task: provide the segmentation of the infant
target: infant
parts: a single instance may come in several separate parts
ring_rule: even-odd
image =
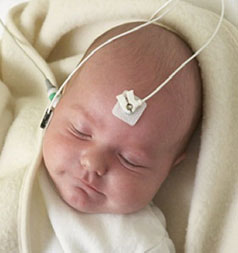
[[[178,164],[184,159],[187,145],[201,117],[202,89],[200,74],[198,64],[195,59],[188,64],[166,85],[157,94],[147,101],[147,108],[135,126],[131,126],[112,115],[112,109],[116,103],[116,96],[120,94],[125,90],[133,90],[136,96],[143,98],[149,94],[167,78],[176,68],[193,54],[188,45],[176,34],[156,24],[152,24],[116,40],[96,52],[74,75],[66,87],[59,103],[56,108],[43,140],[43,158],[47,170],[63,200],[70,206],[79,211],[89,213],[118,213],[122,214],[135,212],[143,208],[151,201],[172,168]],[[111,37],[128,30],[140,24],[139,21],[122,25],[112,29],[96,39],[87,51],[84,57],[99,45]]]

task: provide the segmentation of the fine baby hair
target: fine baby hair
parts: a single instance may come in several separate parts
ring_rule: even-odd
[[[220,28],[224,15],[224,0],[221,0],[221,13],[219,21],[214,31],[208,40],[190,57],[185,61],[161,84],[152,92],[144,98],[141,99],[134,94],[134,90],[126,90],[124,91],[116,97],[117,101],[116,105],[113,107],[112,111],[113,115],[130,125],[134,126],[139,119],[143,113],[146,107],[146,101],[156,94],[158,92],[184,67],[206,48],[215,36]],[[137,31],[159,20],[176,6],[176,3],[180,0],[169,0],[159,8],[156,11],[151,17],[151,18],[144,23],[111,38],[97,47],[80,62],[76,67],[68,76],[58,90],[50,81],[43,72],[35,63],[31,58],[20,45],[16,38],[15,38],[4,24],[0,18],[0,22],[16,43],[26,55],[44,76],[46,85],[47,86],[48,96],[51,101],[47,108],[41,123],[41,128],[45,128],[49,122],[52,115],[53,111],[60,99],[61,94],[64,88],[77,70],[92,56],[100,49],[113,41],[129,34]],[[169,9],[165,11],[157,17],[154,17],[164,9],[172,2],[175,4]]]

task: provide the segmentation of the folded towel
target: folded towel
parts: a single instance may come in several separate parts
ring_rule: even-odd
[[[175,244],[177,252],[197,253],[224,252],[237,252],[238,244],[235,236],[238,232],[238,186],[238,159],[237,155],[238,145],[238,99],[238,89],[237,85],[238,75],[238,31],[232,24],[224,20],[221,28],[211,44],[197,57],[201,71],[203,82],[203,115],[201,126],[189,148],[190,157],[173,171],[163,186],[156,199],[165,215],[168,226],[168,230]],[[26,209],[26,203],[31,203],[31,191],[36,182],[36,158],[39,154],[39,149],[41,138],[39,123],[48,102],[43,77],[35,67],[16,45],[9,35],[5,34],[1,42],[0,101],[0,146],[1,150],[0,159],[0,252],[18,252],[17,231],[17,215],[19,206],[20,214],[32,212],[31,208]],[[61,84],[78,62],[87,48],[94,39],[107,30],[123,23],[148,19],[155,10],[166,1],[136,0],[111,1],[107,0],[81,1],[71,0],[67,1],[59,0],[35,0],[29,3],[22,4],[12,9],[8,17],[7,23],[10,30],[21,41],[24,48],[38,64],[46,75],[54,83]],[[217,14],[179,0],[178,6],[159,21],[179,32],[195,52],[205,42],[214,30],[219,18]],[[185,192],[184,183],[188,183],[194,189],[192,194]],[[19,232],[23,232],[21,225],[23,220],[19,218]]]

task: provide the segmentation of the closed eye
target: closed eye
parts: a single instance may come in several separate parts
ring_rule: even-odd
[[[88,139],[92,137],[90,134],[85,133],[81,131],[80,131],[73,126],[72,125],[72,130],[74,134],[75,135],[80,138],[84,139]]]
[[[124,157],[120,154],[119,155],[120,159],[125,163],[130,166],[133,167],[144,167],[144,166],[137,164],[134,163],[130,161]]]

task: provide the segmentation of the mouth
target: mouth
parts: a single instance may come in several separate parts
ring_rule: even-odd
[[[95,187],[91,185],[81,181],[81,182],[87,186],[89,188],[99,193],[100,193]]]
[[[96,187],[81,180],[81,179],[77,179],[80,181],[80,185],[78,187],[80,188],[81,185],[87,189],[89,189],[89,190],[94,192],[98,194],[105,195],[103,193],[99,191]]]

